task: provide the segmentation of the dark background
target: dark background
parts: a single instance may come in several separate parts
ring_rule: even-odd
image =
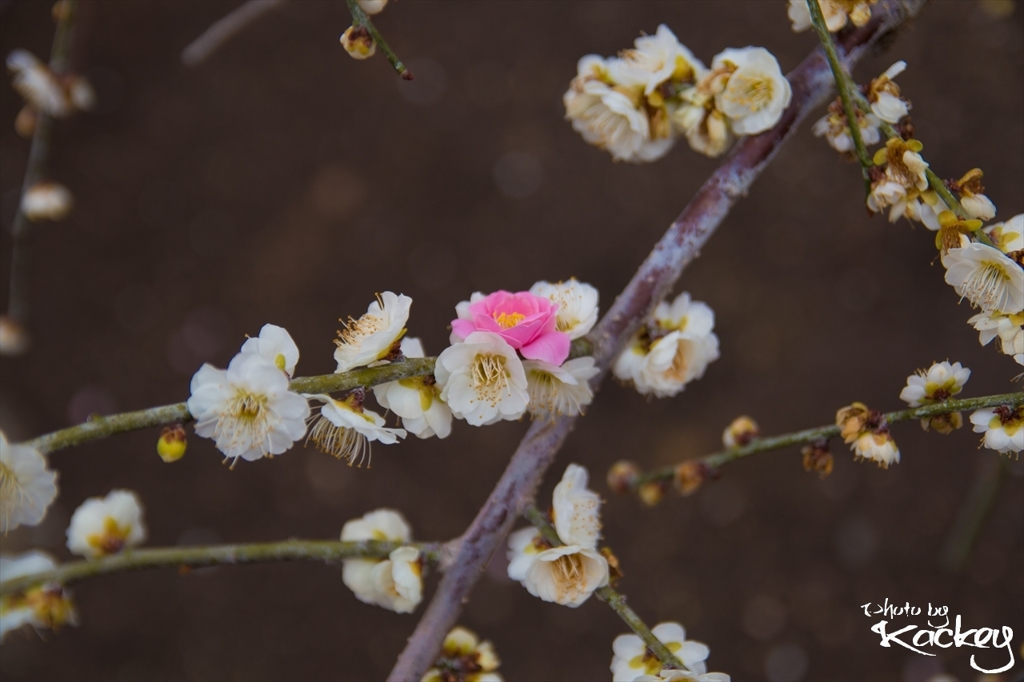
[[[680,145],[650,166],[619,164],[581,140],[564,120],[561,97],[583,53],[613,54],[664,21],[705,63],[726,46],[765,45],[788,72],[816,44],[813,34],[792,34],[783,2],[400,2],[390,5],[376,23],[419,78],[402,83],[381,56],[353,62],[337,43],[349,15],[341,2],[293,2],[258,21],[193,70],[180,64],[180,51],[236,2],[91,2],[76,58],[100,93],[97,111],[57,124],[50,175],[72,188],[79,203],[69,221],[36,228],[32,272],[33,348],[25,357],[1,359],[3,429],[15,441],[75,423],[86,416],[185,400],[190,376],[204,360],[224,366],[245,337],[269,321],[287,327],[303,351],[299,374],[331,373],[336,318],[363,313],[375,292],[388,289],[414,297],[410,329],[434,355],[444,348],[454,305],[475,290],[526,289],[536,280],[575,276],[600,288],[605,308],[716,163]],[[727,467],[723,478],[695,495],[646,510],[633,498],[610,498],[605,508],[606,538],[621,558],[630,602],[650,624],[675,619],[711,648],[710,667],[742,679],[919,680],[943,669],[969,680],[971,648],[940,650],[937,659],[880,646],[859,606],[867,601],[946,605],[970,627],[1011,625],[1019,675],[1024,615],[1024,485],[1016,462],[964,572],[951,576],[939,566],[942,543],[978,469],[994,457],[967,428],[946,438],[907,423],[893,428],[904,461],[887,471],[855,462],[837,443],[835,473],[823,482],[802,470],[796,450],[767,454]],[[725,424],[741,413],[752,414],[768,435],[830,422],[837,407],[858,399],[882,410],[898,409],[906,375],[937,360],[960,361],[974,370],[965,395],[1008,392],[1021,368],[992,347],[982,348],[935,257],[932,232],[866,215],[856,166],[843,162],[804,126],[732,213],[679,285],[715,309],[723,357],[678,398],[651,402],[609,383],[561,452],[539,501],[570,461],[586,465],[603,495],[607,467],[624,456],[653,467],[715,451]],[[82,626],[53,634],[15,633],[2,646],[3,679],[382,679],[416,620],[362,604],[342,585],[339,567],[301,563],[204,570],[183,578],[171,570],[99,578],[74,588]],[[43,525],[3,537],[5,553],[40,546],[67,560],[63,529],[83,499],[128,486],[145,500],[150,546],[336,537],[345,521],[382,506],[403,510],[419,539],[450,539],[463,531],[497,479],[526,423],[504,423],[480,430],[457,422],[452,437],[376,448],[372,470],[355,470],[311,449],[227,470],[211,442],[192,437],[185,459],[167,466],[154,454],[155,431],[132,433],[53,454],[62,492]],[[933,2],[887,52],[856,69],[862,83],[900,58],[910,66],[899,78],[927,158],[943,178],[980,166],[1001,219],[1020,213],[1024,165],[1022,13],[996,20],[976,2]],[[496,642],[507,680],[608,680],[612,639],[626,627],[595,598],[576,611],[541,602],[507,579],[498,556],[474,593],[461,622]],[[6,228],[14,214],[29,144],[12,131],[20,100],[6,84],[0,90],[0,215]],[[4,3],[0,47],[48,55],[53,32],[49,2]],[[0,297],[6,301],[11,239],[0,236]],[[978,657],[991,668],[1005,663],[1004,651]]]

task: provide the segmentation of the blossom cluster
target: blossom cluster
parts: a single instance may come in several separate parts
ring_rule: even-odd
[[[570,463],[552,495],[552,514],[555,531],[563,544],[554,546],[544,538],[536,527],[528,527],[512,533],[508,539],[509,577],[519,582],[533,595],[543,600],[575,608],[585,602],[595,590],[607,585],[610,577],[608,560],[597,548],[601,528],[600,517],[600,496],[587,488],[588,476],[586,468]]]
[[[657,305],[650,321],[637,332],[617,359],[613,367],[613,374],[622,381],[631,382],[641,394],[659,397],[670,397],[679,394],[689,382],[702,377],[708,365],[720,357],[718,337],[714,333],[714,312],[704,303],[691,300],[689,293],[684,292],[670,303],[663,301]]]
[[[654,161],[666,154],[681,134],[695,151],[715,158],[725,152],[737,136],[757,134],[774,127],[791,100],[792,90],[775,57],[762,47],[730,48],[716,55],[708,69],[663,23],[654,34],[635,39],[634,47],[611,59],[589,54],[578,61],[577,73],[563,97],[567,118],[587,142],[608,151],[614,159],[637,163]]]
[[[591,286],[571,279],[560,283],[537,282],[529,291],[513,293],[501,290],[487,295],[478,292],[456,306],[457,319],[452,320],[451,345],[438,356],[434,375],[441,397],[454,416],[476,426],[492,424],[504,420],[517,420],[528,412],[535,418],[548,419],[556,416],[581,414],[594,397],[588,381],[599,372],[591,356],[569,359],[571,341],[587,334],[597,321],[599,292]]]
[[[857,27],[865,25],[871,19],[871,6],[878,0],[819,0],[819,5],[828,31],[835,33],[850,24]],[[792,31],[799,32],[807,30],[812,26],[810,11],[806,0],[789,0],[788,15],[792,23]]]
[[[986,226],[984,222],[995,217],[997,210],[994,204],[984,193],[983,172],[975,167],[958,179],[945,181],[946,188],[956,196],[943,199],[928,180],[928,163],[922,156],[923,144],[912,136],[913,128],[909,123],[910,102],[902,97],[894,78],[906,69],[906,62],[899,61],[864,88],[870,112],[856,107],[856,119],[865,145],[872,146],[881,140],[880,127],[888,124],[891,137],[875,152],[870,175],[871,187],[866,201],[868,209],[875,214],[887,210],[890,223],[902,218],[920,223],[936,233],[936,243],[945,271],[945,280],[963,298],[981,311],[968,320],[980,333],[980,342],[985,346],[998,336],[1001,351],[1024,366],[1024,214]],[[814,127],[815,134],[822,136],[838,151],[851,156],[854,145],[843,109],[837,99]]]
[[[12,86],[26,101],[26,105],[18,115],[15,124],[17,132],[27,138],[34,132],[36,118],[39,112],[57,118],[66,118],[76,112],[91,109],[95,103],[95,94],[91,85],[84,77],[54,73],[49,67],[28,51],[19,48],[8,55],[6,61],[7,68],[13,75]]]

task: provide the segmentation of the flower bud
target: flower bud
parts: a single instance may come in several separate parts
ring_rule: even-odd
[[[18,113],[15,120],[15,130],[18,135],[24,138],[31,138],[34,133],[37,119],[37,112],[35,108],[30,105],[26,104]]]
[[[52,182],[38,182],[27,190],[22,199],[21,210],[30,221],[48,220],[59,221],[66,217],[70,212],[73,206],[73,197],[70,191],[62,185]]]
[[[661,501],[664,496],[666,486],[662,481],[651,481],[641,485],[638,490],[638,495],[645,505],[651,507],[655,506]]]
[[[607,475],[607,483],[610,489],[615,493],[620,495],[625,494],[633,490],[640,472],[639,467],[633,462],[626,460],[620,460],[612,466]]]
[[[745,446],[761,435],[757,423],[750,417],[745,415],[737,418],[724,430],[722,438],[724,446],[728,449]]]
[[[682,463],[675,468],[674,483],[678,491],[683,495],[689,495],[695,492],[701,485],[704,481],[708,479],[711,473],[711,469],[705,464],[698,460],[691,460]]]
[[[5,315],[0,317],[0,355],[15,356],[22,354],[29,348],[30,342],[30,338],[23,326],[12,318]]]
[[[614,587],[617,583],[624,575],[621,569],[619,560],[610,547],[605,546],[600,549],[600,554],[605,558],[608,563],[609,573],[609,584]]]
[[[935,416],[921,420],[922,429],[926,431],[930,428],[943,435],[947,435],[963,426],[963,420],[960,412],[954,412]]]
[[[376,45],[365,26],[358,27],[354,26],[350,26],[341,36],[340,41],[342,45],[351,57],[358,60],[367,59],[375,53]]]
[[[157,453],[164,462],[169,463],[174,462],[182,458],[185,453],[187,446],[186,433],[182,424],[176,424],[163,428],[157,444]]]
[[[388,2],[388,0],[358,0],[358,3],[361,9],[369,15],[374,15],[380,13],[384,9]]]
[[[870,410],[864,403],[856,402],[838,410],[836,416],[836,425],[841,428],[840,434],[846,443],[850,443],[854,442],[864,429],[868,419]]]
[[[829,450],[827,440],[821,440],[805,446],[801,450],[803,457],[803,465],[806,472],[816,471],[822,479],[826,477],[832,472],[834,464],[834,460],[832,455]]]

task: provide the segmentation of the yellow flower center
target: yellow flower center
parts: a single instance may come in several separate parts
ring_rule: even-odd
[[[514,327],[524,320],[526,316],[519,313],[499,313],[494,315],[494,318],[498,325],[503,329],[508,329]]]
[[[506,358],[501,355],[480,354],[476,356],[473,362],[471,372],[473,387],[479,397],[495,405],[500,399],[500,394],[508,392],[509,371],[505,368]]]
[[[110,517],[106,517],[104,521],[104,527],[102,532],[87,536],[86,540],[88,544],[96,549],[103,555],[114,554],[121,551],[124,547],[131,530],[130,525],[120,526],[114,518]]]
[[[733,101],[755,112],[763,108],[769,104],[772,98],[773,90],[772,82],[768,79],[746,75],[741,72],[733,75],[730,79],[728,86],[728,97]]]

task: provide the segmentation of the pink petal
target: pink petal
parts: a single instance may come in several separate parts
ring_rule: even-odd
[[[454,334],[463,339],[469,336],[469,334],[477,330],[477,329],[472,320],[460,319],[452,320],[452,330]]]
[[[559,367],[567,359],[570,349],[570,340],[568,335],[562,332],[552,331],[541,335],[520,349],[520,353],[527,359],[544,361]]]

